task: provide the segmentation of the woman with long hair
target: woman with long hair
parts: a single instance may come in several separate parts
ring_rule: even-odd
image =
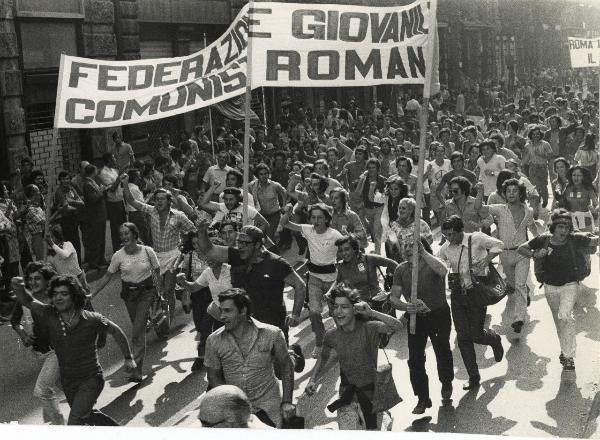
[[[574,159],[575,163],[585,168],[589,171],[592,176],[596,176],[597,172],[598,156],[598,152],[596,148],[596,136],[592,133],[587,133],[584,138],[584,142],[575,154]]]
[[[583,232],[593,232],[595,229],[594,221],[591,210],[596,210],[598,207],[598,196],[592,182],[593,180],[592,176],[587,168],[578,165],[570,168],[567,172],[567,179],[568,183],[564,194],[565,208],[571,213],[573,221],[574,228]]]
[[[570,167],[569,161],[563,157],[559,157],[553,160],[553,167],[556,177],[551,183],[553,195],[553,202],[552,209],[565,208],[565,191],[569,183],[567,177],[567,172]]]
[[[96,296],[109,282],[113,274],[120,272],[122,284],[121,298],[124,302],[132,324],[132,334],[131,338],[133,355],[136,366],[129,377],[129,381],[140,383],[143,379],[142,370],[146,347],[146,326],[150,307],[157,293],[154,279],[160,279],[160,266],[155,251],[150,247],[144,245],[139,242],[139,230],[135,224],[128,222],[121,224],[119,232],[123,247],[114,253],[106,273],[99,281],[92,293],[92,298]]]
[[[382,231],[382,240],[385,244],[386,257],[394,258],[394,252],[396,252],[390,241],[385,239],[390,236],[389,235],[391,223],[397,220],[398,216],[398,206],[401,200],[409,195],[409,186],[398,176],[391,176],[386,182],[386,186],[384,204],[383,212],[381,217]]]

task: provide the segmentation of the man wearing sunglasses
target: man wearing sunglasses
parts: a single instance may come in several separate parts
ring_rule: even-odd
[[[446,202],[445,209],[445,218],[448,218],[455,214],[462,219],[464,224],[464,231],[468,233],[479,231],[482,226],[490,226],[493,222],[493,218],[488,214],[482,217],[476,209],[475,198],[469,195],[471,192],[471,183],[466,177],[458,176],[449,181],[449,192],[452,198]]]

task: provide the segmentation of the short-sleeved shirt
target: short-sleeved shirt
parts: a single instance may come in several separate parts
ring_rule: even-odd
[[[226,177],[228,172],[233,169],[227,165],[223,168],[220,168],[217,164],[209,167],[205,174],[202,181],[211,187],[214,181],[219,181],[220,185],[215,189],[214,194],[219,194],[225,189],[226,185]]]
[[[134,154],[133,150],[130,144],[122,142],[120,146],[114,146],[112,151],[115,156],[116,162],[118,169],[122,172],[129,168],[130,164],[131,158]]]
[[[140,283],[152,276],[152,272],[153,268],[159,268],[159,262],[155,252],[151,247],[145,246],[140,246],[140,250],[135,254],[129,254],[122,248],[114,253],[107,271],[112,274],[120,271],[121,279],[126,282],[133,283]]]
[[[247,262],[241,259],[238,249],[231,247],[228,250],[228,261],[231,266],[232,280],[233,287],[244,288],[252,301],[253,305],[253,316],[261,322],[283,328],[286,314],[283,294],[285,283],[285,279],[293,270],[290,264],[281,257],[268,251],[264,252],[262,260],[249,266]]]
[[[575,252],[576,263],[580,268],[587,264],[582,253],[576,250],[586,247],[590,245],[591,239],[582,233],[574,233],[569,236],[568,240],[572,241],[574,249],[572,249],[568,241],[561,245],[556,245],[549,242],[548,245],[549,254],[543,258],[543,263],[545,279],[545,283],[554,286],[561,286],[569,283],[578,281],[573,256]],[[529,247],[535,251],[545,247],[548,235],[546,234],[533,238],[528,243]]]
[[[330,227],[345,235],[349,233],[360,235],[365,237],[365,239],[360,241],[361,246],[366,247],[366,232],[364,227],[357,213],[347,208],[346,210],[340,213],[334,211],[332,217]]]
[[[153,243],[153,248],[158,252],[166,252],[174,250],[178,247],[181,239],[181,235],[195,230],[195,226],[187,217],[183,212],[171,209],[162,228],[161,226],[160,215],[155,207],[142,202],[140,210],[149,215],[149,220]]]
[[[307,240],[310,253],[310,262],[315,265],[326,266],[335,264],[337,259],[337,247],[334,243],[343,236],[340,232],[330,227],[322,234],[318,234],[315,230],[314,226],[306,224],[302,224],[302,234]],[[311,276],[314,276],[324,281],[334,281],[336,276],[335,273],[327,274],[319,274],[311,272]]]
[[[198,286],[204,287],[208,287],[211,293],[211,296],[214,302],[218,302],[218,295],[232,287],[231,273],[229,264],[222,264],[218,279],[215,275],[211,267],[206,267],[195,281]]]
[[[472,262],[475,263],[487,257],[489,251],[499,253],[503,250],[503,243],[498,239],[479,232],[464,233],[462,242],[459,244],[453,244],[448,241],[445,242],[440,249],[439,254],[440,259],[445,262],[452,273],[460,273],[461,283],[465,288],[472,288],[472,283],[469,260],[469,237],[471,237],[471,252]],[[488,271],[487,269],[475,275],[487,275]]]
[[[417,288],[417,298],[422,300],[432,311],[448,307],[445,292],[445,278],[436,273],[427,263],[421,263],[419,269]],[[412,288],[412,265],[407,262],[402,262],[396,269],[394,273],[394,285],[399,285],[402,289],[402,294],[408,302],[410,301]]]
[[[499,172],[505,169],[506,158],[498,154],[494,154],[487,163],[481,156],[477,161],[477,165],[480,171],[479,178],[484,183],[484,195],[488,196],[497,189],[496,184]],[[484,172],[488,170],[492,171],[494,174],[489,176]]]
[[[273,363],[273,358],[282,358],[288,355],[287,343],[281,330],[277,327],[259,322],[255,319],[251,319],[256,331],[255,336],[251,342],[248,355],[244,357],[232,334],[222,327],[211,334],[207,339],[204,363],[207,368],[222,370],[226,384],[237,386],[245,392],[255,412],[261,409],[265,411],[271,420],[277,423],[280,419],[280,413],[281,395],[278,382],[274,372]]]
[[[371,255],[367,255],[361,254],[357,262],[349,263],[343,261],[337,265],[337,282],[342,282],[349,287],[358,291],[362,300],[369,300],[381,290],[379,284],[377,269],[375,258]]]
[[[357,319],[355,324],[355,328],[351,331],[345,331],[340,328],[336,328],[326,331],[323,341],[324,345],[334,350],[337,354],[340,367],[340,371],[344,374],[350,384],[360,387],[366,386],[374,383],[377,366],[377,358],[379,342],[379,329],[386,325],[379,321],[361,321]]]
[[[51,344],[54,349],[58,359],[61,378],[63,380],[87,378],[98,374],[102,374],[102,370],[98,360],[98,356],[96,344],[99,335],[107,332],[109,326],[107,318],[98,313],[81,310],[79,321],[75,327],[69,328],[53,306],[43,304],[40,316],[45,324],[50,338]]]
[[[243,222],[243,207],[241,204],[232,210],[228,210],[224,203],[218,203],[219,207],[219,211],[217,211],[213,219],[213,224],[221,222],[232,222],[237,224],[240,228],[245,225]],[[249,205],[248,208],[248,222],[245,224],[254,225],[254,220],[258,213],[258,211],[253,207]]]
[[[475,211],[475,198],[471,196],[468,196],[464,206],[462,208],[452,199],[446,201],[445,210],[447,218],[453,215],[459,216],[464,221],[464,232],[474,232],[479,230],[482,219],[479,212]]]

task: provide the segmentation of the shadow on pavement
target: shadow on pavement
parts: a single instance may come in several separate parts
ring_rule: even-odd
[[[531,421],[532,426],[552,436],[559,437],[569,437],[573,438],[582,436],[581,427],[584,426],[584,418],[590,406],[590,399],[583,398],[581,391],[576,382],[576,372],[562,372],[561,381],[556,397],[549,401],[545,405],[548,416],[555,420],[556,424],[552,426],[539,421]]]
[[[156,400],[154,406],[154,411],[144,416],[145,422],[152,426],[160,426],[182,409],[186,407],[195,400],[206,390],[207,383],[203,375],[195,374],[189,374],[180,382],[171,382],[164,387],[164,392]]]
[[[543,379],[548,373],[547,367],[551,360],[551,358],[540,356],[533,352],[527,343],[527,337],[533,330],[536,325],[539,321],[531,321],[524,328],[518,339],[513,340],[505,355],[507,362],[507,371],[504,377],[506,381],[514,380],[518,389],[525,391],[535,391],[543,387]]]
[[[405,431],[425,432],[464,433],[492,435],[501,435],[516,425],[516,421],[501,417],[495,417],[487,407],[496,397],[504,385],[504,379],[497,378],[481,383],[482,392],[478,397],[478,391],[474,390],[466,393],[459,402],[457,407],[449,406],[441,406],[438,411],[437,423],[430,423],[431,417],[416,419]]]

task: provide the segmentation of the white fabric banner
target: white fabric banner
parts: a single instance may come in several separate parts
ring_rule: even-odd
[[[416,0],[407,7],[373,7],[319,4],[255,3],[251,12],[247,4],[240,12],[223,36],[199,52],[184,57],[126,61],[106,61],[62,55],[60,68],[54,123],[55,128],[92,128],[111,127],[137,123],[173,116],[217,103],[244,93],[247,80],[247,55],[249,22],[252,48],[251,69],[252,87],[321,87],[368,86],[380,84],[424,84],[427,70],[431,68],[435,82],[437,66],[427,66],[426,48],[431,39],[430,25],[435,26],[435,11],[428,10],[428,0]]]
[[[56,128],[90,128],[109,127],[131,124],[169,117],[213,104],[243,94],[246,84],[246,73],[248,21],[247,5],[241,11],[223,35],[204,49],[191,55],[181,57],[130,61],[108,61],[68,56],[61,57],[54,124]]]
[[[253,21],[250,28],[252,39],[252,87],[284,87],[365,86],[381,84],[424,84],[426,68],[425,48],[430,39],[429,27],[436,13],[428,9],[426,0],[417,0],[407,6],[389,7],[373,7],[327,4],[255,3],[251,15]]]
[[[568,37],[569,49],[572,68],[600,67],[600,37],[591,39],[584,38]]]

